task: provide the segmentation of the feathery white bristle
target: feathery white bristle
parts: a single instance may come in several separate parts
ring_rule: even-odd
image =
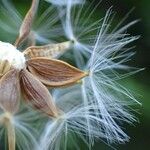
[[[109,143],[116,142],[123,142],[128,141],[129,138],[121,128],[120,126],[120,122],[126,122],[131,123],[136,120],[131,113],[130,105],[134,102],[138,102],[130,92],[126,89],[117,83],[116,81],[123,77],[117,71],[121,69],[126,70],[128,67],[122,64],[124,63],[129,60],[129,59],[133,54],[128,52],[128,49],[125,49],[125,46],[131,42],[137,39],[139,37],[131,37],[124,33],[132,24],[136,22],[136,21],[129,24],[109,34],[107,34],[109,30],[110,24],[109,22],[111,14],[111,9],[109,9],[106,14],[101,27],[90,59],[86,68],[89,72],[89,77],[83,79],[82,91],[85,106],[90,105],[87,103],[93,103],[97,109],[93,108],[96,114],[100,116],[102,120],[103,124],[101,125],[101,129],[103,129],[103,132],[106,138]],[[87,117],[87,122],[89,119]]]
[[[37,131],[34,126],[35,121],[36,123],[36,127],[39,123],[36,122],[40,116],[42,120],[42,117],[38,114],[35,112],[30,109],[32,108],[26,107],[21,107],[21,109],[15,114],[12,115],[10,119],[11,122],[14,127],[15,131],[16,145],[16,149],[23,150],[30,150],[35,148],[36,150],[40,150],[39,145],[37,142],[36,138],[38,135]],[[0,123],[0,137],[2,142],[4,138],[5,137],[3,136],[7,136],[8,132],[6,134],[6,127],[4,123]],[[0,118],[5,113],[1,112],[0,112]],[[7,141],[6,140],[3,144],[4,147],[6,143],[7,144]],[[6,144],[6,148],[7,146]],[[6,137],[5,138],[7,139]]]
[[[59,23],[59,16],[57,11],[55,7],[51,6],[47,6],[49,7],[43,12],[42,13],[39,17],[38,15],[35,20],[36,20],[33,24],[32,28],[32,32],[33,32],[38,43],[39,42],[40,44],[45,43],[43,44],[55,43],[58,39],[59,37],[63,35],[62,29]],[[61,16],[64,14],[62,11]]]
[[[111,113],[106,112],[104,113],[105,106],[102,103],[100,107],[91,99],[87,101],[87,105],[83,104],[84,96],[83,101],[81,95],[84,93],[79,85],[71,87],[73,88],[69,88],[61,90],[56,90],[53,94],[55,101],[57,105],[64,113],[57,118],[53,120],[49,120],[42,133],[41,134],[40,141],[39,143],[42,150],[58,150],[62,148],[66,150],[71,142],[72,147],[76,147],[76,149],[79,149],[78,144],[78,139],[83,140],[90,148],[94,144],[94,140],[99,139],[104,140],[106,139],[108,143],[113,142],[113,143],[118,142],[122,143],[129,140],[129,138],[117,123],[116,120],[121,121],[126,120],[123,118],[134,120],[130,114],[125,110],[125,105],[120,102],[112,104],[113,103],[108,103],[107,107]],[[90,98],[94,98],[91,94],[90,87],[89,90],[87,89],[86,93],[88,93],[87,97],[88,99],[90,94]],[[114,111],[115,108],[118,111]],[[127,116],[121,116],[125,114]],[[107,98],[106,101],[107,103]],[[73,137],[73,142],[72,140]]]
[[[65,6],[69,3],[70,3],[71,1],[72,5],[79,4],[83,3],[84,0],[44,0],[51,3],[54,5],[59,6]]]
[[[49,5],[40,15],[36,15],[32,26],[31,31],[32,34],[29,35],[28,40],[32,41],[32,38],[35,38],[35,42],[36,42],[39,44],[43,44],[54,43],[57,41],[58,37],[62,36],[62,30],[60,24],[58,23],[59,21],[59,16],[57,11],[55,7]],[[23,16],[20,13],[15,7],[11,1],[6,0],[2,0],[2,4],[0,7],[0,13],[2,13],[4,17],[2,18],[0,18],[0,28],[9,34],[9,37],[10,41],[14,42],[19,33],[19,29],[21,25],[23,20]],[[62,14],[60,15],[63,15],[63,11]],[[38,8],[41,9],[41,7]],[[30,36],[31,35],[33,36]],[[5,39],[5,36],[4,37]]]
[[[62,91],[58,91],[54,92],[55,102],[56,102],[58,107],[64,112],[61,116],[53,120],[49,120],[40,138],[40,147],[44,150],[58,150],[62,148],[63,146],[63,149],[67,149],[70,141],[71,145],[76,147],[77,149],[79,148],[77,144],[76,144],[78,140],[76,142],[75,137],[80,137],[80,139],[84,141],[88,146],[93,144],[92,143],[92,139],[88,138],[90,132],[92,136],[92,138],[106,138],[105,135],[101,129],[100,131],[101,125],[102,123],[103,125],[102,119],[94,113],[93,112],[93,108],[97,109],[93,104],[86,106],[82,105],[81,92],[80,86],[76,86],[71,88],[69,88]],[[90,128],[88,128],[87,122],[86,118],[89,118],[90,122]],[[73,137],[73,141],[71,140]]]
[[[93,144],[95,139],[100,139],[105,141],[109,144],[114,143],[123,143],[130,140],[129,138],[122,128],[122,122],[132,123],[137,119],[132,115],[132,111],[131,106],[134,102],[138,102],[130,92],[122,86],[117,83],[119,79],[127,75],[119,75],[118,70],[122,69],[125,70],[130,68],[122,64],[129,60],[133,53],[130,53],[128,49],[125,48],[126,45],[135,40],[139,37],[131,37],[125,33],[128,28],[137,21],[132,22],[125,26],[120,29],[117,28],[109,34],[108,33],[110,26],[110,19],[112,12],[110,8],[103,19],[99,28],[99,33],[97,36],[95,45],[91,51],[92,53],[87,66],[87,71],[89,71],[89,76],[83,79],[81,84],[81,90],[79,87],[70,89],[63,93],[59,91],[54,92],[55,101],[57,104],[57,106],[65,113],[54,121],[49,121],[41,137],[40,143],[41,147],[45,150],[52,149],[58,150],[62,147],[66,148],[67,146],[68,136],[71,131],[79,136],[90,148]],[[71,39],[75,35],[71,33],[72,29],[68,33]],[[81,95],[77,98],[76,95]],[[133,73],[131,71],[128,75]],[[81,101],[83,101],[83,105]]]
[[[3,42],[0,41],[0,61],[2,61],[6,60],[14,67],[18,69],[23,69],[25,66],[25,59],[24,54],[15,48],[12,44]]]
[[[91,50],[93,49],[93,44],[97,34],[97,32],[100,26],[99,25],[102,19],[92,22],[89,20],[94,16],[94,12],[97,7],[100,4],[98,3],[94,10],[91,3],[88,7],[85,3],[83,3],[80,5],[75,5],[75,6],[70,2],[68,2],[67,6],[64,8],[58,8],[61,10],[59,10],[60,12],[65,10],[66,14],[61,19],[65,34],[68,39],[74,42],[73,51],[73,56],[75,59],[76,63],[78,67],[83,69],[86,63],[85,60],[89,57],[92,52]]]

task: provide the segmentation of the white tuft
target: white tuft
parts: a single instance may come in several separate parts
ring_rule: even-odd
[[[41,120],[42,119],[41,115],[40,115],[35,112],[30,109],[32,108],[26,107],[22,107],[19,112],[18,112],[9,118],[11,123],[15,130],[15,135],[16,141],[15,139],[16,145],[16,149],[23,150],[30,150],[36,148],[36,150],[40,150],[39,145],[36,140],[37,135],[38,137],[37,130],[35,128],[35,123],[36,121],[36,126],[38,129],[38,125],[37,120],[39,116]],[[7,148],[7,145],[4,145],[8,143],[7,141],[7,137],[6,137],[8,133],[7,133],[5,124],[4,122],[0,122],[0,140],[5,142],[0,146],[6,146]],[[0,118],[1,120],[4,115],[4,112],[1,112],[1,109],[0,111]]]
[[[5,60],[6,60],[14,67],[18,69],[23,69],[25,66],[25,58],[22,52],[21,52],[15,48],[12,44],[3,42],[0,41],[0,60],[4,61]]]
[[[134,53],[128,51],[130,50],[125,48],[126,45],[133,41],[139,37],[132,37],[125,33],[128,28],[136,22],[136,21],[128,24],[120,29],[117,28],[108,34],[111,25],[109,21],[111,20],[110,17],[112,13],[111,8],[107,12],[102,24],[90,59],[86,68],[89,72],[89,77],[83,79],[82,91],[85,107],[92,103],[97,108],[92,108],[95,112],[101,119],[103,123],[100,128],[103,132],[106,138],[108,143],[119,142],[124,142],[129,140],[129,138],[120,126],[122,122],[126,122],[131,123],[136,120],[132,114],[131,106],[135,102],[139,103],[130,92],[129,90],[128,90],[116,82],[127,75],[120,75],[117,71],[122,69],[124,71],[130,68],[122,63],[126,63]],[[90,120],[87,116],[87,120],[90,125]],[[134,71],[127,74],[128,75],[132,74]],[[88,134],[92,136],[91,133]]]
[[[34,35],[37,43],[43,44],[56,43],[56,42],[63,34],[61,26],[59,22],[60,21],[59,19],[59,15],[56,8],[51,5],[52,6],[48,6],[44,11],[43,10],[41,14],[36,17],[34,22],[32,26],[32,32]],[[61,16],[64,14],[62,11]],[[43,8],[38,8],[41,9]]]
[[[90,54],[92,53],[91,49],[93,49],[93,44],[97,34],[99,27],[100,27],[99,24],[100,23],[102,19],[98,19],[97,21],[92,21],[93,18],[95,14],[95,10],[99,4],[99,2],[93,10],[92,3],[89,5],[85,4],[87,3],[83,3],[80,5],[73,5],[71,0],[70,0],[65,8],[60,8],[60,12],[64,9],[66,13],[65,13],[64,17],[61,18],[65,34],[67,38],[68,39],[74,42],[73,49],[73,56],[78,67],[83,69],[84,65],[85,67],[86,62],[85,60],[89,58]]]
[[[43,131],[41,135],[39,145],[40,143],[40,148],[43,150],[59,150],[63,147],[64,150],[68,149],[72,149],[74,146],[76,149],[80,149],[79,145],[78,144],[79,139],[89,146],[93,145],[93,138],[97,139],[101,138],[101,140],[105,139],[106,137],[104,131],[105,130],[100,127],[104,124],[107,126],[100,116],[96,114],[95,115],[96,108],[97,109],[96,105],[93,104],[86,106],[83,105],[81,97],[81,87],[79,86],[75,86],[70,89],[58,90],[54,93],[55,100],[57,104],[57,105],[63,112],[61,116],[53,120],[49,120]],[[90,125],[88,122],[86,118],[90,121]],[[89,137],[89,132],[91,136],[91,138],[89,138]]]
[[[83,2],[83,0],[44,0],[51,3],[54,5],[59,6],[65,6],[69,3],[71,2],[73,5],[78,4],[84,3]]]
[[[34,45],[37,41],[37,44],[41,44],[39,45],[50,43],[55,43],[58,39],[63,33],[59,23],[59,16],[57,11],[56,8],[51,5],[52,6],[47,5],[49,6],[43,11],[42,7],[39,7],[39,10],[42,9],[42,13],[36,15],[31,28],[31,32],[28,37],[27,41],[28,43],[26,44],[32,44],[31,41],[33,41]],[[5,37],[5,33],[10,36],[9,37],[9,41],[14,42],[19,33],[19,29],[21,25],[23,20],[23,16],[20,13],[15,7],[11,1],[7,0],[2,0],[2,4],[0,7],[0,14],[1,12],[4,17],[2,18],[0,18],[0,28],[2,29],[3,35],[3,40]],[[8,39],[8,35],[7,38],[5,41],[7,41]],[[63,11],[61,15],[62,16],[63,15]]]
[[[105,17],[100,21],[99,32],[96,38],[95,45],[91,50],[91,56],[88,62],[86,70],[89,71],[89,76],[83,79],[81,84],[81,88],[78,86],[68,89],[63,92],[59,90],[54,92],[54,97],[58,107],[64,112],[60,117],[54,120],[49,120],[42,135],[40,139],[40,145],[43,150],[58,150],[63,147],[65,149],[70,148],[68,142],[69,143],[79,150],[77,142],[72,140],[74,138],[74,134],[79,136],[84,142],[88,144],[90,149],[96,139],[100,139],[107,142],[108,144],[115,143],[124,143],[130,139],[128,135],[123,130],[122,123],[126,122],[131,124],[137,119],[133,116],[131,107],[134,102],[138,102],[130,92],[130,91],[120,85],[117,81],[124,77],[129,75],[135,73],[136,71],[121,75],[117,71],[122,69],[124,71],[131,68],[123,64],[129,60],[134,53],[128,51],[131,50],[124,47],[139,37],[130,37],[126,32],[127,29],[137,21],[135,21],[130,23],[123,27],[118,29],[119,25],[111,32],[109,31],[111,24],[111,16],[112,12],[110,8],[107,12]],[[72,39],[74,38],[74,35],[71,24],[68,21],[68,26],[66,26],[67,35]],[[77,42],[78,40],[75,38]]]
[[[15,114],[13,122],[14,122],[15,129],[16,135],[16,145],[19,150],[30,150],[35,148],[37,150],[41,150],[37,141],[37,137],[39,136],[39,131],[40,133],[41,126],[43,126],[43,122],[46,120],[42,121],[41,120],[43,120],[43,116],[37,112],[33,111],[33,109],[29,107],[23,107],[23,105],[17,114]],[[40,120],[38,119],[40,118]]]

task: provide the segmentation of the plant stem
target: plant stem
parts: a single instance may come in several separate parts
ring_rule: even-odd
[[[9,150],[15,150],[16,145],[15,144],[16,142],[15,129],[12,123],[10,122],[12,121],[8,121],[6,125],[7,129],[8,138],[8,142]]]
[[[6,127],[7,131],[8,141],[8,150],[16,150],[16,141],[15,128],[12,122],[13,117],[12,116],[9,112],[6,112],[1,115],[0,116],[0,124],[2,124]]]
[[[9,112],[5,112],[4,114],[0,115],[0,124],[2,124],[6,127],[7,131],[8,141],[8,150],[15,150],[16,148],[16,141],[15,128],[12,122],[13,117],[12,116]]]

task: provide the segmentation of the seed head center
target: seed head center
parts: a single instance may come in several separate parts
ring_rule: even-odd
[[[25,66],[25,58],[23,54],[23,53],[16,49],[16,47],[9,43],[1,42],[0,40],[0,61],[3,61],[7,60],[14,68],[19,69],[23,69]]]

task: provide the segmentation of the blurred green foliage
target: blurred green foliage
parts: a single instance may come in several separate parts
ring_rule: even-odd
[[[139,23],[138,23],[128,31],[133,35],[141,35],[140,39],[133,44],[136,45],[135,51],[137,52],[134,58],[130,63],[130,65],[142,68],[145,68],[145,70],[127,79],[124,79],[123,84],[129,89],[134,92],[136,96],[142,104],[142,107],[138,106],[139,111],[138,109],[137,117],[139,118],[139,122],[138,124],[137,122],[135,126],[126,126],[126,130],[131,138],[130,142],[122,145],[113,145],[114,148],[118,148],[120,150],[149,150],[150,148],[150,0],[103,0],[100,4],[97,9],[97,13],[95,17],[96,18],[99,14],[103,14],[106,10],[112,6],[113,6],[113,9],[116,13],[116,22],[122,18],[134,7],[134,11],[130,14],[126,21],[127,22],[129,22],[136,19],[140,19]],[[29,4],[25,2],[28,0],[12,0],[15,4],[23,16],[27,10],[29,6]],[[109,150],[113,148],[109,146],[108,146],[102,142],[97,142],[94,147],[93,150]],[[87,149],[85,146],[80,143],[81,144],[81,148],[82,150]],[[94,4],[93,7],[100,1],[98,0],[94,0]],[[0,38],[1,40],[3,35],[1,33]],[[93,0],[89,0],[89,2],[93,1]]]

